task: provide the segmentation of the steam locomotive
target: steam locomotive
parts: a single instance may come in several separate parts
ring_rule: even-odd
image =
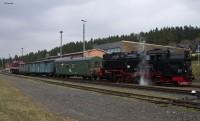
[[[192,79],[194,78],[192,74],[191,61],[189,52],[187,51],[186,50],[184,54],[175,54],[169,51],[170,50],[165,50],[155,49],[142,54],[138,54],[137,52],[125,53],[118,53],[108,54],[104,55],[103,59],[103,63],[102,74],[103,78],[106,78],[113,81],[120,80],[136,83],[140,83],[141,76],[151,83],[171,83],[179,85],[188,85],[192,83]]]
[[[64,77],[77,76],[93,80],[108,80],[114,82],[120,81],[121,82],[136,83],[140,83],[140,80],[145,78],[152,83],[171,83],[179,85],[188,85],[192,83],[193,76],[192,73],[190,55],[188,51],[183,54],[175,54],[167,50],[155,49],[147,52],[140,53],[136,52],[131,52],[127,53],[123,52],[108,54],[104,54],[103,58],[97,57],[92,57],[76,58],[72,59],[67,57],[56,59],[50,59],[44,60],[28,63],[22,63],[18,64],[18,70],[12,71],[17,73],[26,75],[29,74],[39,75],[54,76],[60,76]]]

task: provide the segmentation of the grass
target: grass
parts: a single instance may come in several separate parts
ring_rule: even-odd
[[[48,112],[48,111],[42,109],[38,106],[37,106],[27,97],[23,95],[20,91],[15,88],[10,86],[5,80],[0,79],[0,121],[74,121],[74,120],[60,117]]]
[[[192,61],[192,70],[195,77],[195,78],[199,80],[200,78],[200,63],[198,66],[198,61]]]

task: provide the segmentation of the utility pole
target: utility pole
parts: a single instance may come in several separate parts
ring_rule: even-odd
[[[22,52],[21,61],[23,61],[23,48],[21,48]]]
[[[9,69],[11,66],[12,60],[11,55],[9,52]]]
[[[83,57],[85,57],[85,24],[87,21],[82,19],[81,21],[83,22]]]
[[[21,48],[22,50],[22,58],[23,56],[23,48]]]
[[[9,52],[9,58],[11,64],[11,54]]]
[[[3,63],[4,65],[3,59],[3,57],[1,61],[2,61],[2,70],[4,67]]]
[[[60,56],[62,59],[62,37],[63,31],[60,31],[61,36],[60,37],[61,42],[60,43]]]
[[[199,64],[199,59],[200,59],[199,55],[200,45],[198,45],[198,52],[197,50],[198,54],[198,66]]]

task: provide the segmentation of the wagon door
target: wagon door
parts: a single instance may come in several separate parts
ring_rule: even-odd
[[[74,75],[83,76],[88,76],[89,74],[89,61],[87,60],[83,60],[74,62],[73,63],[71,66],[72,71]]]

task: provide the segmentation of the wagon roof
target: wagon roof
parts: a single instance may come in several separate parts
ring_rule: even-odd
[[[70,61],[76,61],[85,60],[89,60],[95,58],[101,58],[99,57],[84,57],[76,58],[64,57],[65,58],[61,58],[55,59],[55,62]]]
[[[47,60],[43,60],[31,62],[21,64],[21,65],[26,64],[30,64],[42,62],[48,62],[56,60],[54,59],[45,59]]]

